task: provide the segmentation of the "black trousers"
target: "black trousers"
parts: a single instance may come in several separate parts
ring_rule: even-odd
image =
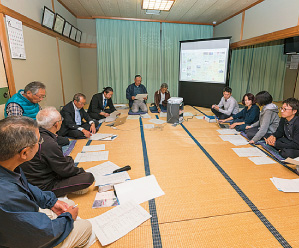
[[[281,152],[279,152],[282,157],[286,158],[290,157],[288,158],[295,158],[299,157],[299,150],[293,149],[288,149],[284,148],[279,151]]]
[[[215,115],[219,118],[217,119],[222,119],[220,120],[225,119],[226,119],[230,117],[232,115],[227,115],[220,112],[213,108],[211,108],[211,110],[214,114]]]
[[[259,130],[258,127],[252,127],[254,128],[246,129],[245,132],[249,140],[251,140]],[[267,138],[273,134],[267,133],[266,133],[263,138]]]
[[[83,172],[81,173],[71,177],[62,179],[57,181],[54,185],[52,189],[49,189],[58,197],[63,196],[76,191],[88,188],[94,182],[94,178],[92,174],[92,173],[87,172]]]
[[[83,132],[79,130],[68,130],[68,131],[65,136],[71,137],[72,138],[79,139],[86,138]],[[91,126],[89,123],[84,122],[80,127],[81,127],[89,131]]]

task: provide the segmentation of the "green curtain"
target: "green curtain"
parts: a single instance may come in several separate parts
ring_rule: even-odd
[[[134,82],[134,76],[139,73],[142,77],[142,82],[147,88],[149,95],[149,102],[152,102],[154,93],[159,87],[161,81],[160,76],[161,59],[160,42],[160,23],[116,20],[96,19],[97,41],[98,75],[98,91],[101,92],[103,87],[110,86],[114,89],[113,101],[116,103],[127,103],[125,92],[128,85]]]
[[[171,96],[178,96],[179,69],[179,48],[180,44],[179,41],[188,40],[200,39],[213,38],[213,27],[209,25],[198,25],[182,24],[166,23],[162,23],[162,82],[169,84],[169,89]]]
[[[249,92],[255,94],[264,90],[268,91],[272,96],[275,101],[283,101],[283,95],[284,81],[287,56],[284,54],[282,41],[274,41],[267,43],[261,44],[235,49],[232,52],[230,74],[229,84],[233,91],[233,96],[239,101],[241,100],[244,94]]]
[[[142,77],[142,82],[147,88],[149,95],[149,103],[154,102],[154,92],[160,88],[161,83],[167,82],[172,96],[177,96],[179,68],[179,40],[186,40],[211,38],[213,33],[213,27],[206,25],[173,24],[163,23],[161,32],[160,22],[144,22],[116,20],[96,19],[97,43],[98,73],[98,88],[99,92],[106,86],[111,86],[114,90],[113,102],[118,103],[126,103],[125,92],[128,85],[134,82],[134,76],[139,73]]]

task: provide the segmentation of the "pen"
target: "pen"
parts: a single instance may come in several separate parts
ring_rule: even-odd
[[[73,206],[73,209],[79,206],[77,205],[79,204],[77,204]]]

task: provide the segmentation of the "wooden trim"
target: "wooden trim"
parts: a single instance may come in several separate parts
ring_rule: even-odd
[[[258,0],[258,1],[243,9],[228,17],[221,21],[216,24],[216,26],[228,20],[241,13],[244,11],[245,11],[264,1],[265,0]]]
[[[57,0],[62,6],[70,12],[73,16],[77,18],[77,17],[74,13],[74,12],[69,9],[61,0]]]
[[[259,36],[248,39],[233,43],[230,46],[231,49],[239,48],[240,47],[258,44],[276,40],[284,39],[290,37],[299,36],[299,26],[296,26],[282,30],[274,32]]]
[[[54,0],[51,0],[52,4],[52,9],[55,14],[55,11]]]
[[[3,58],[5,67],[6,76],[7,80],[7,84],[9,89],[10,96],[14,95],[16,92],[15,84],[12,66],[10,54],[9,44],[8,43],[8,39],[5,26],[4,16],[1,12],[0,15],[0,41],[2,49]]]
[[[112,17],[100,16],[92,16],[92,19],[108,19],[119,20],[136,21],[152,22],[169,23],[186,24],[203,25],[209,25],[213,26],[213,24],[211,23],[206,23],[190,22],[186,22],[172,21],[158,20],[150,19],[146,19],[128,18]],[[85,19],[89,19],[91,18],[87,18]]]
[[[96,19],[92,17],[78,16],[77,16],[77,19]]]
[[[242,41],[243,37],[243,33],[245,18],[245,11],[243,11],[242,14],[242,19],[241,28],[240,37],[240,41]]]
[[[80,48],[97,48],[97,44],[91,43],[80,43]]]
[[[12,17],[21,21],[22,21],[23,25],[27,26],[28,27],[41,32],[48,35],[56,38],[56,37],[61,40],[77,47],[79,47],[79,43],[78,43],[67,38],[51,30],[44,27],[39,23],[15,11],[6,7],[6,6],[0,4],[0,13],[3,13],[4,15],[8,15]]]
[[[62,92],[63,102],[64,106],[66,104],[65,101],[64,87],[63,80],[63,75],[62,70],[61,59],[60,54],[59,41],[57,37],[56,38],[57,43],[58,57],[59,62],[60,76],[61,80]]]

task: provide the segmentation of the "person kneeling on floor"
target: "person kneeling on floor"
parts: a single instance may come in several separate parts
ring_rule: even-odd
[[[299,157],[299,119],[298,115],[299,105],[299,101],[294,98],[289,98],[282,102],[284,103],[280,109],[282,118],[280,120],[279,125],[275,133],[273,133],[270,137],[266,139],[266,144],[273,146],[278,149],[281,156],[285,158],[289,157],[294,158]]]
[[[39,149],[40,135],[36,121],[30,118],[22,116],[12,116],[0,121],[0,191],[1,195],[0,202],[0,217],[1,221],[0,230],[0,241],[1,247],[10,247],[19,248],[28,247],[32,248],[43,247],[47,248],[54,247],[58,248],[67,247],[86,247],[89,243],[92,232],[92,228],[91,223],[87,220],[77,220],[78,211],[78,207],[71,206],[57,199],[54,193],[50,191],[43,191],[27,182],[26,178],[19,165],[26,161],[31,160]],[[53,219],[48,217],[43,211],[52,209]]]
[[[40,188],[40,189],[54,192],[57,197],[63,196],[69,193],[75,193],[82,194],[88,191],[88,187],[94,182],[94,178],[91,173],[85,172],[83,168],[79,168],[75,166],[74,161],[70,156],[64,156],[61,148],[58,146],[55,133],[60,129],[62,120],[60,113],[53,107],[47,107],[39,112],[36,117],[37,122],[39,126],[40,135],[43,142],[39,147],[38,151],[33,158],[33,159],[22,164],[20,166],[24,172],[27,179],[31,184]]]

